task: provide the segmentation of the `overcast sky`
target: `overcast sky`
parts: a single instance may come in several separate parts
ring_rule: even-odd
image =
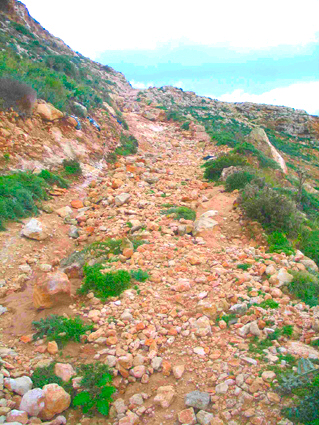
[[[204,95],[226,101],[248,101],[289,106],[304,109],[309,113],[319,115],[319,0],[268,0],[264,3],[253,0],[204,0],[188,2],[177,0],[163,0],[159,3],[142,0],[115,2],[100,0],[90,1],[76,0],[55,0],[54,4],[43,0],[24,0],[31,15],[53,34],[61,38],[73,49],[90,58],[109,65],[122,72],[135,88],[154,86],[172,85]]]

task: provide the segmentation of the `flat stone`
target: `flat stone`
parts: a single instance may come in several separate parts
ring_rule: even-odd
[[[193,407],[198,409],[205,410],[209,406],[210,400],[210,394],[205,392],[201,392],[197,390],[196,390],[189,393],[185,396],[185,405],[189,407]]]

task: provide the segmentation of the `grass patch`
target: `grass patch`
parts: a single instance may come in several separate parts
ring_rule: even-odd
[[[245,271],[249,269],[251,266],[251,264],[243,263],[245,264],[239,264],[238,263],[237,268]]]
[[[318,275],[303,271],[300,272],[290,271],[293,276],[293,280],[287,285],[290,292],[298,298],[305,302],[305,303],[311,307],[315,306],[319,304],[319,282]]]
[[[105,271],[105,267],[100,264],[96,264],[93,266],[85,265],[83,270],[84,270],[85,277],[84,282],[77,292],[80,294],[86,294],[91,291],[95,294],[95,296],[101,299],[101,300],[105,300],[110,297],[118,296],[124,291],[130,287],[131,283],[131,277],[130,273],[125,270],[109,271]]]
[[[52,185],[56,185],[61,188],[68,188],[69,186],[69,184],[66,179],[63,178],[55,174],[54,174],[47,170],[42,170],[37,176],[45,180],[48,184]]]
[[[279,304],[273,300],[271,299],[267,299],[259,304],[259,308],[260,307],[264,309],[275,309],[279,307]]]
[[[161,211],[161,214],[169,215],[173,215],[178,221],[182,218],[186,220],[190,220],[194,221],[196,218],[196,212],[193,210],[189,208],[185,207],[173,207],[166,210]]]
[[[228,327],[229,327],[230,322],[235,320],[236,318],[236,314],[230,314],[228,315],[222,315],[216,318],[216,324],[218,324],[221,320],[225,321]]]
[[[291,245],[291,244],[284,234],[281,232],[278,231],[274,232],[268,236],[269,252],[274,253],[272,252],[280,253],[284,252],[287,255],[292,255],[296,252],[295,251]]]
[[[132,155],[137,153],[138,146],[138,142],[135,137],[131,135],[127,136],[123,133],[121,133],[120,139],[120,143],[121,145],[114,150],[117,155],[126,156]]]
[[[80,337],[88,331],[93,331],[93,325],[85,325],[81,318],[78,315],[74,318],[69,319],[65,317],[56,315],[51,315],[46,318],[39,321],[33,321],[32,324],[36,331],[36,332],[33,336],[33,340],[41,339],[47,336],[47,340],[51,341],[53,340],[57,342],[60,347],[70,341],[80,342]]]

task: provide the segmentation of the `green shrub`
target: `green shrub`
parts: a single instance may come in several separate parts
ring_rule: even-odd
[[[106,269],[100,264],[96,264],[93,266],[85,265],[83,270],[84,270],[85,277],[84,282],[80,288],[78,292],[81,294],[85,294],[91,291],[95,294],[95,296],[101,299],[101,300],[105,300],[109,297],[113,297],[118,296],[125,290],[129,288],[131,283],[131,277],[130,273],[125,270],[109,271],[102,273],[101,270]]]
[[[124,241],[123,239],[111,239],[111,238],[101,242],[95,242],[83,249],[83,253],[86,260],[92,259],[97,260],[104,261],[108,259],[109,254],[116,256],[121,254]],[[144,240],[140,240],[133,238],[129,241],[133,244],[133,249],[136,250],[140,246],[147,242]]]
[[[117,160],[117,154],[114,152],[109,152],[106,157],[106,162],[110,164],[114,164]]]
[[[279,307],[279,304],[273,300],[272,299],[269,299],[265,300],[259,304],[259,307],[266,309],[275,309]]]
[[[300,250],[307,256],[313,260],[319,265],[319,246],[318,242],[319,238],[319,230],[310,230],[306,228],[302,230],[301,239],[299,245]]]
[[[295,253],[295,251],[292,247],[291,244],[283,233],[277,231],[275,232],[274,232],[268,236],[269,252],[274,253],[272,252],[280,253],[284,252],[287,255],[291,255]]]
[[[82,412],[91,416],[98,412],[103,415],[107,416],[109,412],[110,402],[112,402],[112,395],[117,391],[111,384],[113,378],[107,365],[99,363],[91,364],[84,364],[77,368],[77,374],[82,377],[80,384],[82,390],[73,399],[73,407],[79,406],[82,408]]]
[[[240,204],[246,215],[250,218],[257,221],[261,224],[269,231],[280,231],[289,234],[294,234],[297,232],[302,220],[294,202],[290,200],[285,196],[280,194],[272,188],[265,186],[261,189],[256,185],[248,184],[245,188],[241,195]]]
[[[39,367],[35,368],[31,378],[32,378],[33,386],[35,388],[42,388],[46,385],[55,383],[64,388],[67,393],[72,394],[73,390],[72,383],[71,381],[65,382],[59,377],[54,372],[56,362],[52,362],[47,366]]]
[[[291,274],[293,274],[293,280],[288,284],[288,288],[291,293],[303,301],[308,305],[312,307],[319,304],[318,296],[319,298],[319,280],[317,275],[304,271],[298,272],[292,271]]]
[[[237,268],[245,271],[249,269],[251,266],[250,264],[239,264],[238,263]]]
[[[223,169],[232,166],[247,166],[249,165],[246,159],[239,155],[232,153],[228,153],[230,154],[225,154],[221,156],[215,160],[209,160],[201,166],[205,168],[204,173],[204,178],[211,181],[215,181],[219,179],[222,173]]]
[[[32,324],[36,330],[36,332],[33,336],[34,340],[41,339],[46,336],[49,341],[53,340],[57,342],[61,346],[62,346],[69,341],[73,341],[80,342],[80,337],[88,331],[93,330],[93,325],[85,325],[82,320],[79,316],[69,319],[65,317],[56,315],[51,315],[44,319],[39,320],[41,321],[36,321],[32,322]]]
[[[281,328],[282,335],[287,336],[289,337],[293,335],[293,330],[294,330],[292,325],[285,325],[287,326],[283,326],[282,330]]]
[[[122,133],[120,137],[120,140],[121,146],[116,148],[115,152],[117,155],[126,156],[132,155],[137,153],[138,143],[138,142],[135,137],[131,135],[127,136],[123,133]]]
[[[36,205],[36,201],[46,200],[48,197],[45,188],[47,187],[47,183],[41,178],[29,172],[22,172],[0,177],[0,229],[4,230],[4,222],[10,220],[18,220],[38,213],[38,209]]]
[[[185,122],[181,125],[181,129],[188,131],[189,129],[190,123],[191,122],[187,121]]]
[[[55,184],[56,185],[59,187],[64,188],[68,188],[69,186],[68,182],[63,178],[55,174],[54,174],[47,170],[42,170],[37,176],[45,180],[48,184],[53,185]]]
[[[140,269],[136,270],[138,271],[134,271],[134,270],[130,272],[132,279],[133,279],[139,282],[143,282],[147,280],[149,277],[148,273],[147,272]]]
[[[255,178],[255,175],[250,173],[246,171],[241,171],[243,172],[237,172],[231,175],[226,179],[225,188],[226,192],[231,192],[235,190],[239,190],[242,189]]]
[[[80,163],[76,160],[68,160],[64,159],[62,164],[64,168],[65,174],[69,175],[78,176],[82,175],[82,171]]]
[[[161,213],[167,215],[171,215],[171,214],[175,216],[177,220],[180,220],[182,218],[186,220],[190,220],[194,221],[196,218],[196,212],[193,210],[189,208],[185,207],[173,207],[166,210],[161,211]]]

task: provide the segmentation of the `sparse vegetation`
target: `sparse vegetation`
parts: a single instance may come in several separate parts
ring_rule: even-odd
[[[147,280],[149,277],[148,273],[147,272],[140,269],[139,269],[136,271],[134,270],[130,272],[132,279],[133,279],[139,282],[143,282]]]
[[[204,173],[204,178],[211,181],[217,181],[220,177],[224,168],[227,168],[233,166],[247,166],[249,165],[246,159],[238,154],[230,153],[221,156],[215,160],[210,160],[204,163],[202,167],[205,168]]]
[[[287,255],[291,255],[295,253],[295,251],[292,246],[291,244],[284,234],[278,231],[275,231],[268,236],[269,252],[274,253],[272,252],[280,253],[284,252]]]
[[[95,294],[95,296],[101,299],[101,300],[105,300],[109,297],[113,297],[118,296],[125,290],[129,288],[131,283],[131,277],[130,273],[125,270],[110,271],[104,267],[100,264],[96,264],[92,266],[84,265],[84,271],[85,277],[84,282],[77,292],[80,294],[85,294],[91,291]]]
[[[259,304],[259,307],[266,309],[275,309],[279,307],[279,304],[275,301],[272,299],[269,299],[265,300]]]
[[[239,190],[242,189],[255,178],[255,175],[247,171],[243,171],[241,172],[237,172],[229,176],[226,180],[225,185],[225,189],[227,192],[231,192],[235,190]]]
[[[193,210],[189,208],[185,207],[172,207],[165,210],[161,211],[162,214],[168,215],[172,215],[178,220],[180,220],[182,218],[186,220],[190,220],[194,221],[196,218],[196,212]]]
[[[37,94],[35,90],[30,86],[26,84],[11,78],[0,78],[0,109],[6,109],[13,108],[22,115],[29,116],[31,115],[34,106],[37,98]]]
[[[315,306],[319,304],[319,281],[318,274],[313,274],[309,272],[303,271],[299,272],[291,271],[292,276],[293,275],[294,279],[288,284],[288,288],[291,293],[303,301],[311,307]]]
[[[32,375],[32,380],[34,388],[42,388],[46,385],[55,383],[64,388],[67,393],[72,394],[73,390],[72,383],[71,381],[65,382],[59,377],[55,373],[55,366],[56,362],[53,362],[48,365],[41,367],[36,367]]]
[[[36,330],[36,332],[33,336],[33,340],[41,339],[45,337],[50,341],[53,340],[57,342],[59,346],[63,346],[66,343],[70,341],[80,342],[82,334],[83,336],[87,331],[91,331],[93,329],[93,325],[85,325],[80,317],[78,316],[70,319],[62,316],[55,315],[51,315],[44,319],[39,320],[41,321],[36,321],[32,322],[33,326]]]
[[[61,188],[68,188],[69,186],[69,184],[66,179],[63,178],[47,170],[42,170],[37,176],[45,180],[48,184],[52,185],[56,185]]]
[[[109,414],[110,403],[112,402],[112,396],[116,390],[111,384],[113,378],[107,365],[98,362],[93,364],[84,364],[77,368],[77,374],[82,377],[80,382],[81,390],[73,399],[73,406],[75,407],[80,406],[84,414],[87,414],[91,416],[97,412],[106,416]]]
[[[65,174],[69,176],[80,176],[82,175],[82,171],[80,163],[76,160],[68,160],[64,159],[62,165],[63,165]]]
[[[132,155],[137,153],[138,143],[134,136],[131,135],[127,136],[123,133],[121,133],[120,140],[121,146],[116,148],[115,152],[117,155],[126,156]]]

